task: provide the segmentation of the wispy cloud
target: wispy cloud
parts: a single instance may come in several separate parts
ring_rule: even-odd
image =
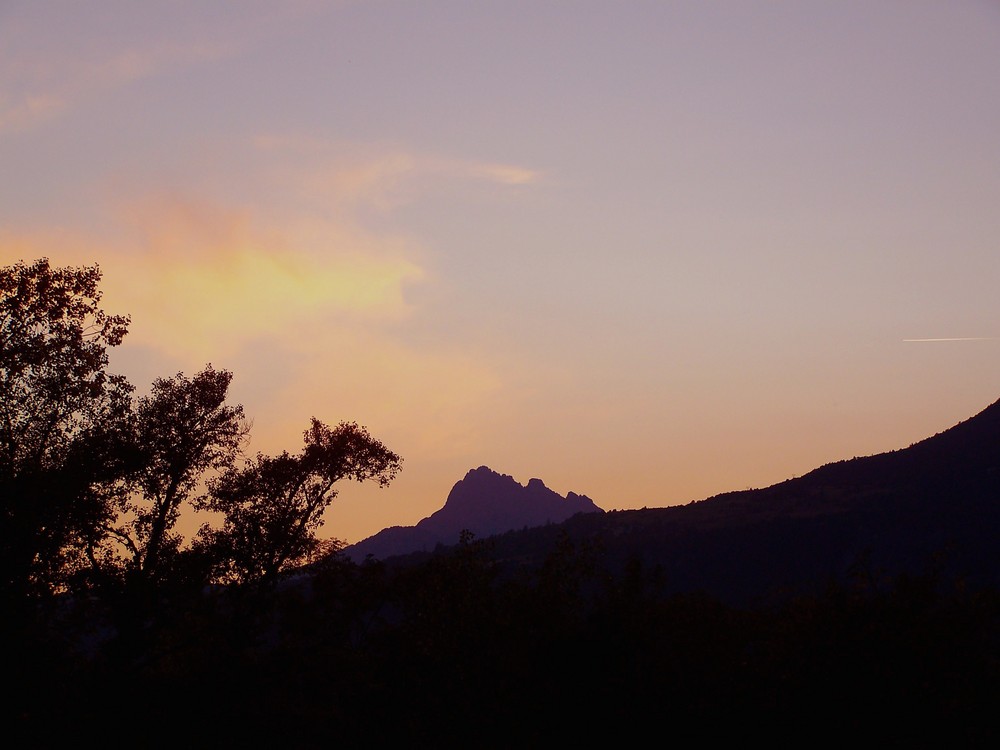
[[[0,134],[27,129],[113,90],[135,82],[238,55],[285,31],[306,28],[310,17],[325,12],[322,4],[309,1],[283,3],[279,5],[241,3],[227,9],[199,3],[182,3],[175,7],[120,3],[101,5],[65,2],[23,4],[21,8],[8,10],[0,24]]]
[[[150,357],[170,369],[192,371],[209,361],[236,371],[235,389],[257,425],[254,449],[272,451],[295,445],[310,415],[329,420],[359,419],[407,454],[463,455],[479,443],[485,414],[494,408],[503,383],[490,364],[457,346],[411,345],[396,330],[417,312],[405,297],[408,286],[425,282],[426,272],[406,254],[403,240],[370,236],[329,224],[256,229],[240,213],[169,204],[145,211],[142,220],[151,238],[142,252],[120,246],[111,248],[93,238],[66,232],[0,236],[0,262],[48,256],[57,264],[88,264],[99,258],[104,271],[105,309],[130,313],[133,322],[120,355],[140,371],[149,371],[141,362]],[[315,253],[312,243],[326,245],[326,253]]]
[[[459,462],[474,460],[507,387],[502,366],[448,334],[447,341],[437,334],[419,301],[434,299],[437,275],[426,259],[435,255],[415,237],[386,229],[380,215],[435,191],[520,189],[538,179],[537,171],[515,165],[421,154],[398,146],[348,144],[279,135],[232,142],[218,151],[210,169],[199,161],[187,187],[162,188],[156,175],[115,175],[104,182],[105,215],[91,227],[60,230],[10,226],[0,234],[0,262],[49,256],[56,265],[99,262],[104,270],[105,308],[132,315],[131,331],[118,355],[125,371],[141,389],[153,375],[197,368],[209,361],[235,371],[234,388],[255,421],[255,449],[273,451],[295,445],[309,417],[361,420],[405,455],[461,456]]]
[[[67,100],[51,92],[25,92],[21,94],[9,94],[0,92],[0,134],[6,132],[20,130],[56,115],[66,108]]]
[[[282,332],[287,343],[296,344],[300,331],[308,330],[305,339],[312,337],[315,327],[343,325],[355,331],[403,320],[414,311],[405,294],[408,286],[421,283],[428,275],[415,259],[419,253],[415,243],[405,237],[371,233],[357,226],[314,216],[268,222],[252,219],[251,212],[170,196],[123,204],[122,213],[128,213],[138,241],[113,243],[73,230],[0,231],[0,263],[47,256],[57,264],[89,264],[99,260],[104,271],[105,303],[109,310],[130,312],[134,321],[128,341],[175,351],[197,350],[200,354],[231,350],[257,337]]]
[[[429,180],[443,187],[468,182],[522,186],[539,179],[538,171],[520,166],[415,153],[399,147],[347,144],[315,138],[280,134],[253,137],[222,154],[212,174],[200,174],[197,184],[215,186],[209,195],[181,188],[165,192],[156,187],[156,177],[134,177],[114,182],[111,222],[120,234],[113,242],[78,231],[8,231],[0,249],[5,259],[42,255],[77,263],[100,260],[105,267],[107,296],[136,319],[130,340],[171,353],[235,351],[251,338],[288,330],[291,341],[300,322],[338,316],[371,321],[400,321],[411,313],[406,289],[427,279],[428,273],[419,260],[423,251],[415,239],[369,227],[360,216],[373,209],[382,213],[420,197]],[[144,74],[165,56],[153,53],[147,59],[124,58],[109,66],[118,79]],[[267,158],[248,158],[243,146]],[[254,186],[250,194],[243,192],[244,185]]]
[[[117,308],[128,310],[135,320],[130,340],[174,354],[196,353],[203,357],[233,352],[259,336],[280,332],[293,344],[304,321],[344,317],[356,325],[358,320],[381,321],[399,319],[409,312],[404,289],[424,276],[422,268],[411,258],[413,246],[402,238],[376,235],[317,217],[266,221],[252,218],[250,212],[169,196],[123,206],[135,228],[134,245],[99,248],[96,240],[50,233],[5,240],[5,257],[14,247],[65,259],[69,262],[87,262],[100,257],[104,264],[106,297]]]
[[[510,165],[494,164],[475,165],[474,169],[485,177],[500,183],[510,185],[525,185],[534,183],[540,180],[542,174],[535,170]]]
[[[0,70],[6,68],[7,74],[0,74],[0,133],[27,129],[101,93],[161,73],[219,59],[233,53],[236,46],[215,42],[196,42],[186,43],[163,42],[139,48],[127,48],[116,51],[95,50],[84,60],[57,59],[36,64],[22,64],[0,65]]]
[[[1000,337],[947,337],[943,338],[913,338],[903,339],[903,342],[910,343],[948,342],[971,341],[977,341],[1000,340]]]
[[[543,176],[541,171],[520,165],[461,158],[413,151],[399,146],[345,143],[326,140],[307,135],[261,134],[249,139],[252,147],[271,156],[288,170],[290,162],[296,164],[297,176],[292,180],[303,189],[315,194],[323,194],[336,203],[388,211],[413,200],[435,187],[468,183],[518,187],[538,183]]]

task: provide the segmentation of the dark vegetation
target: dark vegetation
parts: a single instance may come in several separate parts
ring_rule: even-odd
[[[64,741],[111,746],[383,746],[399,740],[421,746],[516,747],[589,741],[756,741],[826,745],[844,741],[903,745],[995,746],[1000,693],[1000,596],[990,574],[976,579],[948,566],[888,567],[861,554],[844,568],[809,568],[807,585],[779,591],[787,575],[772,561],[756,568],[770,596],[698,584],[722,580],[708,576],[680,585],[683,552],[670,552],[675,527],[707,547],[719,568],[751,568],[757,536],[781,544],[825,517],[834,528],[861,496],[875,498],[869,528],[884,533],[886,519],[912,496],[927,504],[940,492],[978,513],[997,505],[994,481],[970,462],[949,484],[928,452],[915,465],[924,478],[888,481],[892,470],[911,478],[900,459],[857,464],[849,482],[868,477],[860,491],[847,494],[834,466],[798,485],[720,498],[679,509],[584,515],[559,525],[481,540],[467,534],[434,554],[356,564],[315,534],[338,479],[390,481],[401,459],[352,423],[332,428],[313,420],[298,455],[242,457],[248,426],[241,408],[224,402],[231,374],[215,369],[157,380],[149,395],[135,400],[130,384],[106,373],[106,348],[120,342],[129,321],[100,310],[97,268],[53,269],[42,261],[0,269],[1,336],[0,479],[5,723],[12,746],[48,747]],[[186,541],[175,531],[178,517],[197,508],[214,510],[221,520]]]

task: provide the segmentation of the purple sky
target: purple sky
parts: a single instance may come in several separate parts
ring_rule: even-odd
[[[195,371],[208,362],[236,373],[232,393],[254,419],[253,451],[297,451],[309,419],[358,421],[405,458],[403,473],[386,491],[345,484],[324,532],[350,541],[430,515],[468,469],[485,464],[520,481],[539,476],[554,490],[583,492],[606,509],[669,505],[789,478],[831,461],[903,447],[975,414],[1000,395],[1000,11],[994,1],[732,2],[427,2],[0,2],[0,263],[48,255],[56,264],[101,263],[108,310],[132,314],[132,331],[112,362],[142,389],[156,376]]]

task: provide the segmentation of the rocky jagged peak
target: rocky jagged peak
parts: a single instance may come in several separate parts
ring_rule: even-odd
[[[466,528],[479,536],[495,534],[512,529],[560,522],[579,512],[598,512],[602,510],[588,498],[572,493],[564,497],[550,489],[538,478],[532,478],[525,487],[508,475],[498,473],[484,465],[468,472],[465,477],[454,485],[443,508],[418,523],[417,527],[455,534]]]
[[[605,512],[588,497],[571,492],[564,497],[547,487],[541,479],[531,478],[525,486],[518,483],[512,476],[499,473],[484,465],[471,470],[453,486],[443,507],[406,531],[383,532],[350,548],[351,552],[360,555],[370,552],[380,557],[431,547],[436,543],[455,544],[463,530],[467,530],[481,538],[517,529],[561,522],[578,513]]]

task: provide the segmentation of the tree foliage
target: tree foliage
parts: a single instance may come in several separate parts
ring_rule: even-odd
[[[191,377],[181,373],[154,381],[148,395],[136,399],[126,378],[108,374],[108,349],[121,343],[130,322],[127,316],[107,314],[101,307],[99,266],[53,268],[46,259],[0,268],[0,556],[2,593],[14,600],[67,588],[72,583],[140,595],[182,578],[205,582],[213,570],[228,582],[270,580],[320,549],[316,534],[340,479],[374,480],[384,487],[398,472],[401,459],[353,422],[330,428],[314,418],[300,455],[258,456],[241,467],[234,466],[250,431],[242,406],[226,403],[232,373],[209,365]],[[189,544],[178,530],[182,514],[200,509],[221,512],[224,528],[203,527],[200,537]]]
[[[123,472],[126,455],[120,448],[117,429],[128,408],[132,388],[124,378],[107,375],[108,348],[119,344],[127,332],[129,317],[105,313],[101,306],[99,266],[52,268],[45,258],[28,265],[21,262],[0,269],[0,530],[4,590],[21,595],[60,585],[89,531],[106,519],[108,510],[96,488],[99,483]]]
[[[203,530],[202,540],[221,552],[214,557],[223,562],[221,573],[224,579],[245,582],[265,582],[273,580],[290,566],[302,563],[317,546],[316,532],[323,523],[322,515],[338,493],[333,484],[344,478],[359,481],[373,480],[385,487],[399,471],[401,459],[356,423],[342,423],[333,429],[313,417],[310,427],[304,433],[304,449],[295,457],[286,452],[276,456],[259,455],[244,467],[231,469],[211,483],[211,492],[202,505],[225,516],[224,527],[219,531]]]
[[[107,528],[106,539],[118,554],[109,554],[106,548],[101,565],[113,560],[127,579],[153,582],[167,573],[180,550],[183,539],[175,530],[184,503],[198,499],[206,472],[225,470],[232,465],[248,435],[249,427],[241,405],[231,406],[225,402],[233,373],[208,366],[190,378],[181,373],[154,381],[150,394],[138,400],[132,435],[140,461],[138,470],[124,484],[118,496],[118,523]]]

